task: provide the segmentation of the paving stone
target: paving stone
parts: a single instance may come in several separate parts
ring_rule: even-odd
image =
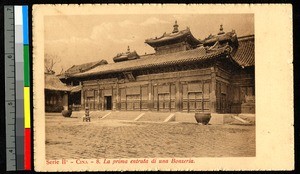
[[[251,157],[255,156],[255,126],[227,125],[202,125],[191,123],[151,123],[144,122],[96,119],[89,123],[83,122],[79,119],[66,118],[58,116],[46,116],[46,159],[76,158],[140,158],[163,157]]]

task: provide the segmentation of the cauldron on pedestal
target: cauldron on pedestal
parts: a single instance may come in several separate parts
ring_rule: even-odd
[[[195,118],[197,122],[198,123],[202,123],[203,125],[207,125],[209,122],[211,118],[211,113],[195,113]]]

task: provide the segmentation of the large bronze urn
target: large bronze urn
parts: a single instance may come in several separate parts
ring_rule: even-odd
[[[195,118],[197,122],[198,123],[202,123],[200,124],[207,125],[208,124],[211,118],[211,113],[195,113]]]

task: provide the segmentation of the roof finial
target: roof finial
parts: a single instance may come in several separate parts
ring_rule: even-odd
[[[223,25],[221,23],[220,28],[220,30],[218,34],[219,35],[226,33],[223,31]]]
[[[130,50],[130,47],[128,46],[127,51],[129,54]]]
[[[173,26],[174,28],[172,33],[175,33],[179,31],[178,28],[177,20],[175,20],[175,24]]]

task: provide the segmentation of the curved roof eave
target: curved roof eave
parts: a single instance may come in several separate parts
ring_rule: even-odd
[[[101,71],[101,68],[99,71],[93,72],[86,72],[78,74],[75,74],[71,77],[78,78],[82,78],[90,76],[94,76],[106,74],[113,73],[128,71],[143,69],[148,68],[158,68],[164,66],[177,65],[177,64],[194,62],[198,62],[207,60],[222,56],[223,55],[228,55],[229,53],[227,48],[224,48],[219,50],[208,54],[190,57],[188,57],[181,59],[171,61],[161,62],[155,63],[151,62],[151,58],[148,58],[150,63],[148,64],[143,64],[135,66],[127,67],[120,67],[115,69],[111,67],[112,68],[107,68],[107,70]],[[131,60],[133,61],[130,61],[133,65],[135,60]],[[107,65],[105,65],[101,67],[105,67]],[[137,59],[140,60],[144,60],[142,59]]]

